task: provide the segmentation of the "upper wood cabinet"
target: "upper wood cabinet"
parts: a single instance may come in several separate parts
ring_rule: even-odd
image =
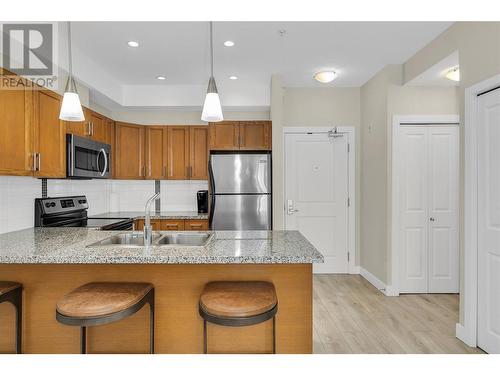
[[[109,137],[107,123],[105,117],[95,112],[91,111],[89,120],[90,124],[90,138],[96,141],[104,143],[109,143]]]
[[[168,145],[167,141],[168,137],[168,131],[166,127],[158,126],[146,126],[145,149],[146,154],[145,158],[146,162],[146,179],[152,179],[157,180],[167,178]]]
[[[272,146],[272,142],[271,138],[272,130],[270,121],[222,121],[224,122],[212,123],[209,124],[210,132],[210,150],[271,150]]]
[[[86,137],[90,136],[91,132],[90,125],[91,110],[87,108],[82,106],[82,108],[85,120],[80,122],[72,121],[65,121],[66,133],[71,134],[78,135],[76,136]]]
[[[140,125],[136,125],[119,122],[115,122],[115,177],[121,179],[142,179],[146,176],[145,169],[146,169],[144,159],[144,139],[145,127]]]
[[[59,116],[62,100],[61,96],[48,90],[37,90],[34,96],[34,136],[33,149],[35,153],[35,164],[36,166],[34,175],[37,177],[58,178],[62,178],[66,177],[66,130],[64,121],[59,120]]]
[[[209,124],[210,138],[210,150],[239,150],[239,122],[235,121],[221,121],[223,122],[211,123]]]
[[[239,130],[240,150],[270,150],[272,147],[271,136],[272,130],[270,121],[243,121],[239,123]]]
[[[184,180],[189,179],[189,134],[190,136],[189,126],[168,126],[168,169],[167,178],[170,179]]]
[[[34,167],[34,156],[32,150],[32,112],[33,92],[28,85],[17,90],[10,88],[4,88],[2,76],[0,76],[0,174],[7,175],[32,175]]]
[[[190,141],[189,146],[190,159],[189,174],[190,179],[197,180],[208,180],[208,153],[209,155],[208,146],[208,126],[189,126],[190,135],[189,138]]]

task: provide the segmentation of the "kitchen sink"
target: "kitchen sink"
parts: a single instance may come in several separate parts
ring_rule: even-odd
[[[198,232],[176,232],[170,233],[152,232],[152,246],[204,246],[210,239],[212,237],[212,233]],[[142,232],[131,232],[129,233],[121,233],[104,239],[88,245],[87,247],[104,247],[108,246],[125,247],[138,247],[145,246],[144,241],[144,237]]]
[[[173,245],[196,246],[204,246],[209,240],[212,234],[208,233],[169,233],[162,236],[156,243],[158,245]]]
[[[121,233],[99,241],[87,246],[88,247],[113,246],[144,246],[144,237],[142,232],[131,232],[129,233]],[[152,237],[153,243],[161,237],[161,233],[153,232]]]

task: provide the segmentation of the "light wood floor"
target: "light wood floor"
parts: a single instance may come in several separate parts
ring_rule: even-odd
[[[314,297],[313,313],[314,337],[314,353],[481,353],[480,349],[470,348],[455,337],[455,325],[458,320],[459,295],[437,294],[426,294],[404,295],[397,297],[386,297],[361,276],[357,275],[315,275],[313,291]]]

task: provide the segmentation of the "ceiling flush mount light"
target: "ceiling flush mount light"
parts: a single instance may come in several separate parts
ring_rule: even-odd
[[[457,82],[460,81],[460,75],[459,66],[457,66],[447,71],[445,75],[447,79]]]
[[[331,82],[335,79],[337,74],[336,73],[335,71],[322,71],[314,74],[313,78],[317,81],[321,83],[327,83]]]
[[[229,79],[232,80],[237,80],[238,78],[239,77],[232,75],[234,76],[230,76]]]
[[[129,47],[133,47],[135,48],[139,46],[139,43],[135,41],[128,41],[127,43]]]
[[[224,42],[224,46],[229,47],[231,47],[235,45],[235,43],[233,41],[229,40],[228,40]]]
[[[222,110],[213,71],[213,24],[214,23],[210,22],[210,62],[211,74],[209,79],[206,97],[204,103],[201,119],[202,121],[211,122],[218,122],[223,121],[223,117]]]
[[[160,76],[162,75],[155,77],[159,80],[166,80],[166,77],[164,76]]]
[[[77,121],[77,122],[85,120],[81,104],[72,72],[72,64],[71,41],[71,26],[69,21],[68,23],[68,68],[69,66],[68,73],[69,73],[61,107],[59,117],[60,120],[69,121]]]

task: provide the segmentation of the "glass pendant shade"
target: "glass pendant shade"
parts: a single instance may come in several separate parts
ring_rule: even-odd
[[[77,92],[76,91],[76,86],[72,77],[68,77],[68,81],[63,98],[60,112],[59,119],[66,121],[76,121],[74,122],[84,121],[84,116],[80,100]]]
[[[223,121],[223,117],[222,110],[219,97],[216,86],[214,77],[210,77],[208,88],[204,103],[201,119],[207,122],[218,122]]]

